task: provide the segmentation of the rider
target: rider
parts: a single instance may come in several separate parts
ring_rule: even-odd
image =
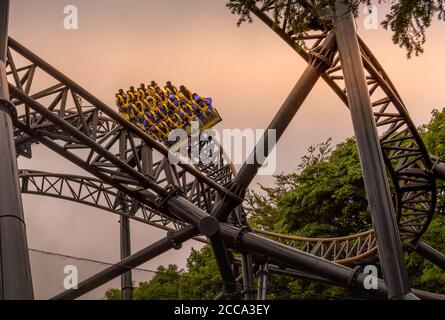
[[[192,103],[193,99],[191,92],[185,86],[181,85],[179,91],[178,97],[188,103]]]
[[[181,101],[180,103],[180,107],[183,112],[185,116],[186,120],[187,123],[192,122],[195,117],[195,115],[192,109],[189,105],[184,102]]]
[[[170,127],[172,129],[182,128],[184,125],[184,123],[179,116],[175,113],[174,113],[169,116],[168,120],[167,120]]]
[[[164,121],[160,121],[155,127],[159,135],[160,140],[163,141],[167,140],[168,138],[169,131],[170,131],[168,126],[167,125]]]
[[[145,98],[146,94],[146,88],[144,83],[141,83],[139,89],[138,87],[138,92],[141,98]]]
[[[128,121],[128,114],[125,109],[124,106],[126,103],[126,99],[125,94],[121,94],[120,90],[119,93],[116,94],[116,106],[118,107],[118,111],[121,116],[122,117],[127,119]]]
[[[205,109],[205,113],[209,108],[210,110],[213,108],[212,103],[212,99],[208,97],[208,98],[201,97],[201,96],[196,93],[193,93],[193,98],[196,103],[203,109]]]
[[[165,86],[164,88],[167,93],[170,94],[176,95],[178,93],[178,89],[170,82],[172,81],[167,81]]]
[[[132,105],[134,114],[135,114],[136,125],[141,129],[144,131],[145,131],[146,127],[145,129],[144,120],[145,112],[143,103],[141,101],[137,101],[136,103]]]

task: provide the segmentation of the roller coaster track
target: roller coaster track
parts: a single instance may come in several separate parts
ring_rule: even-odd
[[[210,166],[186,164],[174,165],[168,158],[168,151],[164,146],[148,137],[138,128],[121,117],[105,104],[14,40],[10,38],[9,42],[7,67],[10,93],[18,112],[15,135],[18,155],[32,157],[32,146],[36,143],[42,143],[85,170],[95,178],[26,171],[21,171],[21,186],[24,193],[41,194],[75,201],[120,214],[127,214],[133,218],[166,230],[176,230],[186,223],[164,210],[158,203],[172,190],[178,190],[190,201],[209,213],[223,194],[236,198],[227,188],[234,174],[233,168],[223,155],[220,162]],[[382,151],[392,183],[396,211],[402,238],[407,243],[416,243],[428,226],[435,209],[436,191],[434,176],[430,172],[432,163],[423,143],[399,95],[385,72],[365,44],[361,41],[362,56],[367,73],[367,81],[373,102],[375,120],[380,133]],[[259,234],[314,255],[339,263],[353,263],[376,252],[376,243],[372,230],[351,236],[332,238],[303,238],[256,230]],[[251,10],[308,62],[309,52],[325,38],[326,32],[311,31],[299,38],[284,23],[278,23],[269,16],[268,8],[255,8]],[[337,56],[331,68],[321,76],[347,106],[347,99],[340,60]],[[304,41],[304,46],[296,46],[297,41]],[[223,153],[217,146],[214,153]]]
[[[213,204],[224,194],[236,197],[224,187],[231,180],[232,166],[226,163],[222,155],[219,163],[201,167],[201,171],[190,164],[173,165],[168,157],[168,150],[162,145],[146,136],[142,131],[129,122],[121,118],[117,113],[61,74],[15,41],[10,38],[8,52],[8,73],[10,93],[18,112],[15,135],[18,154],[30,157],[32,144],[36,142],[42,143],[99,179],[115,187],[123,196],[133,199],[129,211],[136,212],[142,204],[150,206],[153,215],[158,216],[167,226],[167,216],[171,222],[177,220],[160,210],[158,201],[172,189],[180,191],[188,200],[210,213]],[[43,78],[50,82],[46,88],[33,91],[35,83]],[[19,67],[14,58],[18,52],[23,66]],[[211,179],[202,172],[210,171]],[[86,102],[92,105],[82,105]]]
[[[97,179],[83,176],[62,174],[57,174],[28,170],[19,170],[21,191],[25,194],[42,195],[67,200],[101,209],[117,214],[123,214],[123,206],[132,207],[132,198],[125,197],[126,205],[119,198],[119,191]],[[351,236],[331,238],[310,238],[290,236],[258,230],[253,230],[258,234],[265,236],[292,247],[323,258],[334,261],[340,264],[349,264],[374,254],[376,249],[375,238],[372,230]],[[184,225],[183,221],[167,219],[152,213],[152,209],[142,203],[138,208],[129,218],[169,231],[178,229]],[[199,236],[194,239],[203,242],[208,242]]]
[[[427,228],[435,211],[436,197],[436,191],[435,178],[431,171],[432,163],[416,127],[410,118],[406,108],[400,96],[386,73],[370,50],[361,39],[359,39],[363,62],[366,72],[366,77],[373,108],[375,121],[380,137],[381,149],[392,184],[396,212],[401,236],[405,243],[416,243]],[[273,18],[273,9],[274,1],[264,1],[264,7],[253,6],[250,11],[268,26],[301,56],[305,60],[309,63],[309,54],[327,35],[327,31],[309,31],[297,36],[284,18]],[[332,66],[321,75],[324,80],[348,107],[348,103],[341,63],[337,53]],[[296,2],[289,0],[289,5]]]

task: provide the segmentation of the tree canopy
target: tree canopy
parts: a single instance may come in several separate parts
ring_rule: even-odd
[[[390,11],[381,23],[384,28],[390,30],[393,34],[392,39],[394,43],[407,50],[407,55],[409,58],[413,54],[418,55],[423,52],[423,46],[426,40],[426,30],[430,27],[432,22],[435,17],[439,20],[445,20],[445,9],[443,0],[432,0],[434,1],[420,0],[389,1],[381,0],[338,0],[350,8],[352,12],[357,13],[357,8],[362,4],[374,4],[390,3]],[[300,34],[309,28],[316,26],[315,17],[319,17],[323,9],[335,2],[335,0],[302,0],[298,1],[280,0],[268,1],[270,0],[229,0],[227,5],[233,13],[240,16],[238,24],[245,22],[252,22],[252,17],[250,9],[255,5],[271,12],[276,22],[282,19],[293,29],[296,34]]]

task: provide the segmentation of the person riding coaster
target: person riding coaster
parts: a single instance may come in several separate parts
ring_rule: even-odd
[[[196,93],[193,93],[193,100],[200,105],[200,107],[206,110],[209,109],[211,110],[213,106],[212,105],[212,99],[208,97],[209,98],[205,98],[201,96]]]
[[[169,114],[167,106],[161,102],[158,102],[155,114],[160,118],[161,118],[165,121],[168,118]]]
[[[139,88],[138,89],[139,94],[141,98],[145,98],[146,92],[146,88],[144,83],[141,83]]]
[[[178,90],[170,81],[167,81],[165,86],[164,87],[165,91],[169,94],[177,95],[179,91]]]
[[[120,116],[127,120],[129,120],[128,111],[126,105],[125,97],[122,94],[118,93],[116,95],[116,104],[118,108],[118,113],[119,111]]]
[[[171,114],[168,119],[168,124],[171,130],[172,129],[179,129],[184,127],[184,123],[179,116],[175,113]]]
[[[183,102],[180,102],[180,107],[183,112],[188,123],[194,120],[196,116],[193,111],[191,107],[187,104]]]
[[[132,105],[133,109],[133,112],[135,116],[135,123],[138,127],[144,131],[145,131],[144,119],[145,113],[144,106],[141,101],[137,101],[136,103]]]
[[[160,121],[155,127],[158,133],[158,135],[161,141],[165,141],[168,140],[168,137],[170,130],[168,126],[164,121]]]
[[[179,90],[180,92],[179,94],[181,97],[186,99],[186,102],[191,103],[193,100],[192,94],[190,90],[188,89],[183,85],[181,85]]]
[[[120,115],[124,118],[130,121],[146,132],[149,136],[153,137],[162,142],[166,142],[170,130],[181,128],[189,128],[190,121],[199,120],[201,128],[210,128],[222,120],[216,110],[213,110],[212,99],[203,97],[182,85],[177,89],[169,80],[162,89],[154,80],[148,85],[141,83],[137,89],[133,86],[126,92],[121,88],[116,96],[116,104]]]

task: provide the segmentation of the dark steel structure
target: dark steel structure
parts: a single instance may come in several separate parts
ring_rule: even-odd
[[[213,248],[225,289],[217,298],[267,299],[268,273],[285,274],[304,279],[353,289],[364,294],[393,299],[444,299],[443,296],[410,288],[402,258],[402,247],[419,252],[443,268],[444,256],[420,241],[435,211],[436,197],[435,179],[444,177],[444,166],[430,157],[398,93],[380,64],[356,33],[351,14],[339,5],[331,9],[331,26],[322,30],[315,29],[297,36],[285,20],[278,25],[271,15],[275,1],[264,1],[264,7],[253,6],[250,10],[294,49],[309,64],[270,124],[264,137],[237,174],[219,145],[210,139],[199,143],[206,152],[215,156],[218,161],[211,164],[173,164],[168,150],[79,85],[13,39],[8,40],[6,67],[0,63],[0,71],[7,72],[1,80],[3,99],[7,98],[8,86],[14,107],[0,108],[1,131],[9,128],[9,140],[0,141],[0,153],[8,155],[0,158],[0,173],[9,186],[0,188],[14,192],[6,200],[0,196],[2,298],[33,298],[20,198],[21,192],[55,197],[88,205],[120,215],[121,261],[79,284],[77,289],[60,293],[53,299],[74,299],[121,275],[123,299],[132,299],[131,269],[171,249],[179,249],[183,242],[193,239],[209,243]],[[275,132],[277,142],[320,77],[327,83],[351,111],[374,229],[351,236],[332,238],[304,238],[253,230],[248,226],[242,203],[247,188],[264,162],[255,155],[269,153],[275,141],[269,141],[268,132]],[[16,169],[15,156],[13,137],[17,155],[31,158],[33,145],[42,144],[86,171],[90,176],[58,174]],[[138,221],[166,230],[166,236],[138,252],[130,252],[130,221]],[[356,264],[379,257],[384,274],[377,290],[367,290],[362,286],[366,276]],[[4,241],[3,227],[12,218],[19,231],[7,234],[8,242]],[[5,279],[17,279],[24,282],[20,292],[6,284]],[[44,89],[35,85],[41,75],[53,82]],[[2,207],[17,199],[16,210],[6,212]],[[7,17],[7,1],[3,1],[2,13]],[[20,254],[20,259],[10,254],[12,248]],[[240,259],[234,258],[232,252],[240,252]],[[16,268],[4,268],[7,262]],[[300,6],[310,5],[301,0]],[[20,192],[17,182],[20,177]]]
[[[0,299],[33,299],[33,291],[26,236],[26,230],[20,191],[18,182],[16,154],[14,141],[13,124],[17,116],[17,112],[10,101],[6,71],[6,58],[8,31],[9,0],[0,0],[0,7],[0,192]]]

